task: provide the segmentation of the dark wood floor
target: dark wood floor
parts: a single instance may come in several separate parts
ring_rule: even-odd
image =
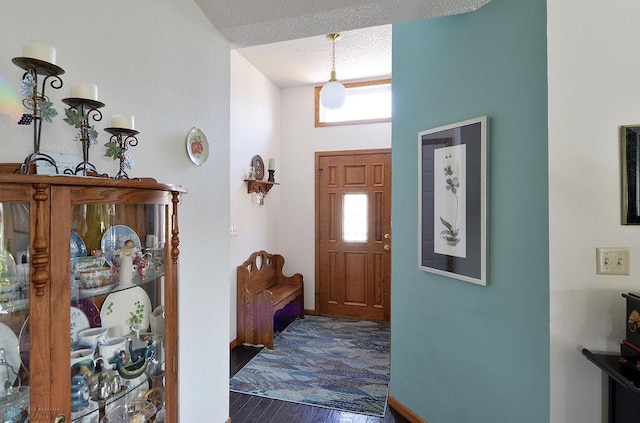
[[[380,418],[316,407],[269,399],[255,396],[230,392],[230,416],[233,423],[250,423],[254,422],[267,423],[411,423],[388,406],[384,418]],[[230,377],[238,371],[258,353],[261,349],[249,347],[239,346],[231,350]]]

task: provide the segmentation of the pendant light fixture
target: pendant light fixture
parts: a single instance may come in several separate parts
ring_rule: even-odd
[[[332,109],[338,109],[344,105],[347,96],[346,89],[336,78],[335,61],[335,42],[341,38],[339,33],[326,34],[326,38],[332,41],[332,65],[331,76],[329,80],[322,88],[320,94],[320,101],[325,108]]]

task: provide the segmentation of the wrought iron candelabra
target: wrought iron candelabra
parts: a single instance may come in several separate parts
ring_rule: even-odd
[[[109,127],[104,130],[112,135],[110,141],[116,144],[118,149],[119,171],[114,178],[117,179],[130,179],[126,171],[125,172],[125,167],[131,167],[127,165],[127,151],[129,147],[134,147],[138,145],[138,140],[135,136],[140,132],[132,129],[124,128]]]
[[[54,89],[60,89],[63,85],[62,79],[58,76],[66,73],[63,69],[56,65],[48,62],[28,57],[17,57],[11,60],[16,65],[26,71],[22,76],[23,85],[28,82],[33,84],[33,89],[30,97],[23,98],[23,104],[26,109],[31,110],[31,113],[24,114],[17,124],[24,125],[33,124],[33,152],[28,156],[25,159],[19,170],[21,174],[26,174],[30,173],[33,166],[36,162],[41,161],[47,162],[55,168],[57,174],[58,170],[56,162],[51,156],[40,152],[41,134],[43,120],[48,120],[56,114],[54,114],[49,117],[43,115],[43,106],[47,107],[51,107],[49,100],[45,93],[47,85]],[[38,75],[44,75],[40,89],[39,87]]]
[[[92,128],[88,121],[92,120],[97,122],[102,120],[102,114],[99,109],[105,106],[105,104],[96,100],[81,98],[66,98],[61,101],[74,109],[82,116],[82,121],[80,125],[80,131],[79,138],[82,143],[83,161],[76,166],[75,170],[66,169],[64,173],[69,174],[87,176],[89,172],[98,173],[94,165],[89,162],[89,152],[91,145],[91,141],[89,132]]]

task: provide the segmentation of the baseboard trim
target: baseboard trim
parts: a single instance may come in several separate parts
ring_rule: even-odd
[[[238,345],[237,340],[237,338],[233,340],[230,343],[230,349],[232,349]],[[231,421],[227,422],[230,423],[230,422]]]
[[[393,396],[389,395],[388,398],[388,406],[397,412],[412,423],[427,423],[427,421],[418,415],[410,409],[400,402]]]

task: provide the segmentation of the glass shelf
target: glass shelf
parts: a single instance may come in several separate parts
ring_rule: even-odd
[[[136,273],[132,284],[124,285],[115,284],[99,289],[88,289],[78,288],[77,299],[89,299],[103,297],[111,293],[125,290],[133,288],[137,286],[145,286],[154,283],[164,276],[164,271],[148,271],[145,278],[143,279]],[[76,296],[72,296],[72,300],[76,298]],[[77,281],[78,285],[79,281]]]

